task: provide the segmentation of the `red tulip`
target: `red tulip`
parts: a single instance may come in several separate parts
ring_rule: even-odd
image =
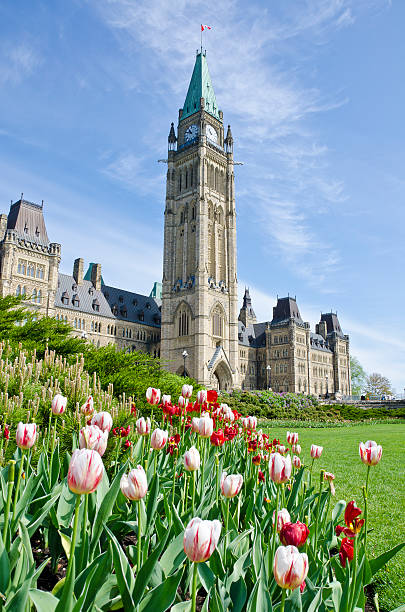
[[[307,526],[298,520],[297,523],[288,522],[284,524],[280,532],[280,540],[285,546],[290,545],[295,546],[298,548],[303,545],[306,541],[309,534],[309,530]]]
[[[347,559],[350,563],[353,559],[354,555],[354,544],[352,539],[347,538],[343,538],[341,544],[339,552],[339,558],[342,566],[345,568]]]
[[[221,446],[225,443],[225,438],[224,433],[222,429],[218,429],[218,430],[213,432],[210,438],[211,444],[215,446]]]
[[[333,481],[335,478],[334,474],[333,474],[329,472],[324,472],[324,480],[326,480],[329,482],[330,490],[332,495],[335,495],[335,488],[333,482]]]
[[[257,466],[260,465],[261,461],[261,455],[259,454],[252,457],[252,463]]]
[[[205,390],[199,390],[197,393],[197,402],[200,406],[201,405],[207,402],[207,391]]]
[[[185,398],[190,398],[192,394],[193,390],[193,386],[192,385],[184,384],[182,387],[182,396]]]
[[[337,535],[344,533],[347,537],[352,538],[356,536],[360,531],[364,523],[364,519],[358,519],[359,515],[363,512],[358,508],[357,508],[354,501],[350,501],[346,507],[344,519],[345,521],[346,527],[342,527],[338,525],[335,530]]]
[[[8,440],[10,437],[10,432],[9,428],[5,423],[3,430],[3,437]]]
[[[207,403],[212,404],[217,402],[218,397],[218,393],[214,390],[208,390],[207,393]]]
[[[295,468],[299,469],[300,467],[301,469],[301,461],[299,456],[295,455],[294,454],[292,462]]]
[[[264,472],[259,469],[258,474],[258,481],[261,482],[265,482],[265,476]]]

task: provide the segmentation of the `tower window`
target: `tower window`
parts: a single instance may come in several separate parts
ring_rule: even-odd
[[[189,313],[185,310],[187,309],[182,308],[179,313],[178,317],[178,335],[181,336],[185,336],[189,335],[189,319],[190,321]]]
[[[219,306],[217,306],[213,313],[212,320],[212,332],[213,336],[222,338],[223,336],[223,317],[222,312]]]

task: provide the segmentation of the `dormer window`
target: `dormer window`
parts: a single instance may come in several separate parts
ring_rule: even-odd
[[[94,299],[92,303],[92,307],[95,312],[99,312],[100,310],[100,305],[98,299],[96,299],[98,298]]]
[[[94,294],[94,290],[91,286],[88,291],[89,295],[93,295]]]
[[[150,303],[146,303],[146,305],[145,305],[148,310],[152,309],[151,308],[151,307]]]
[[[78,295],[74,295],[72,299],[73,306],[75,307],[79,307],[80,303],[80,301],[78,297]]]
[[[35,234],[38,238],[40,234],[39,229],[40,228],[36,227]]]
[[[116,316],[118,315],[118,308],[116,304],[114,304],[111,309],[112,310],[112,314]]]
[[[122,306],[120,313],[121,311],[121,315],[125,318],[127,318],[127,310],[125,306],[123,308]]]
[[[104,295],[107,300],[109,299],[109,292],[105,292]]]
[[[72,286],[72,291],[76,292],[77,290],[77,286],[78,285],[74,284]]]
[[[135,308],[138,304],[138,303],[137,299],[133,299],[132,303],[134,307],[135,305]]]
[[[119,296],[119,302],[122,303],[124,302],[124,300],[122,296]]]
[[[69,303],[69,296],[67,292],[65,290],[62,295],[61,300],[64,305],[68,305]]]
[[[138,317],[140,321],[144,321],[144,313],[142,310],[140,313],[139,311]]]
[[[28,227],[26,223],[25,222],[24,231],[26,233],[28,233]]]

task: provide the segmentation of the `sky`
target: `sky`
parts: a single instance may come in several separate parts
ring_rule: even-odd
[[[62,244],[61,271],[69,273],[77,256],[101,264],[105,283],[147,295],[162,275],[163,220],[166,167],[156,161],[166,157],[168,131],[183,104],[200,42],[200,23],[210,25],[203,42],[218,104],[233,131],[235,160],[244,164],[235,168],[238,241],[238,275],[240,294],[248,285],[258,320],[270,320],[277,296],[295,295],[303,318],[314,326],[322,312],[337,311],[343,331],[350,336],[351,350],[368,373],[379,372],[391,379],[397,392],[405,391],[404,264],[405,256],[405,121],[404,38],[405,2],[397,0],[230,0],[197,2],[193,0],[1,0],[0,11],[0,212],[8,213],[11,200],[43,201],[49,238]]]

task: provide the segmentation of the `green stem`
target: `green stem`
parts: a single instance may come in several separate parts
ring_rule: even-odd
[[[89,494],[84,494],[84,509],[82,523],[82,530],[81,547],[81,551],[80,570],[84,569],[85,542],[87,529],[88,502],[88,500]]]
[[[14,484],[15,472],[15,461],[11,459],[9,463],[8,482],[8,489],[6,505],[4,517],[3,540],[4,545],[7,549],[7,543],[6,543],[9,521],[9,516],[11,504],[12,494]]]
[[[204,484],[204,477],[205,465],[206,445],[206,439],[202,438],[201,442],[202,442],[202,455],[201,476],[201,499],[203,498]]]
[[[226,568],[226,561],[228,542],[228,530],[229,516],[230,498],[228,498],[226,502],[227,507],[226,509],[225,530],[225,538],[224,559],[224,565]]]
[[[192,590],[192,605],[191,612],[196,612],[196,605],[197,585],[197,573],[198,569],[197,567],[197,563],[194,563],[193,569]]]
[[[220,485],[219,480],[219,461],[218,452],[216,455],[216,506],[218,506],[219,488]]]
[[[188,506],[188,500],[189,482],[189,478],[186,478],[186,486],[185,503],[185,512],[187,512]]]
[[[196,470],[193,470],[192,475],[193,482],[192,485],[192,514],[194,518],[195,512],[195,488],[196,474]]]
[[[184,514],[185,506],[186,488],[187,478],[187,474],[184,470],[184,482],[183,491],[182,508],[182,514]]]
[[[51,436],[52,413],[52,410],[50,410],[49,421],[48,428],[47,445],[47,455],[49,451],[50,438]]]
[[[314,547],[314,555],[316,555],[317,544],[318,538],[318,531],[319,515],[321,503],[322,488],[323,484],[323,478],[324,472],[325,471],[321,470],[320,475],[320,485],[318,497],[318,502],[316,510],[315,528]]]
[[[114,476],[115,476],[117,471],[118,465],[118,458],[121,447],[122,442],[122,438],[120,436],[117,446],[115,459],[114,472]]]
[[[81,496],[77,495],[76,499],[74,520],[73,527],[69,559],[68,566],[66,574],[65,584],[67,583],[70,576],[72,570],[73,560],[75,552],[75,548],[77,536],[78,525],[79,511]]]
[[[155,450],[154,453],[154,476],[156,475],[157,467],[157,455],[158,451]]]
[[[141,553],[142,549],[141,544],[142,540],[141,531],[141,500],[138,500],[138,532],[137,553],[137,573],[139,573],[141,565]]]
[[[12,521],[14,521],[15,512],[18,499],[20,485],[23,468],[24,460],[25,459],[24,450],[22,450],[22,454],[19,468],[17,480],[16,487],[13,504],[12,515]]]
[[[352,570],[351,572],[352,576],[351,585],[351,589],[349,601],[349,606],[348,610],[350,611],[354,609],[356,603],[354,600],[355,596],[356,584],[357,559],[357,537],[354,537],[354,553],[353,557]],[[349,560],[348,563],[349,566]]]
[[[174,506],[174,493],[176,489],[176,470],[177,462],[176,458],[174,458],[173,477],[172,497],[172,506]]]
[[[286,589],[283,589],[282,592],[282,596],[281,603],[280,612],[284,612],[285,605],[286,593]]]
[[[145,436],[142,436],[142,440],[141,457],[140,464],[142,467],[143,463],[144,454],[145,440]]]
[[[364,527],[364,547],[366,555],[367,553],[367,539],[368,517],[368,489],[370,469],[371,466],[367,465],[366,484],[364,489],[363,487],[364,507],[364,520],[365,518]]]
[[[268,575],[270,580],[272,572],[275,550],[276,539],[277,529],[278,517],[279,501],[279,497],[280,489],[279,485],[276,485],[277,494],[276,495],[276,505],[274,519],[273,531],[273,535],[271,545],[271,554],[269,557],[269,562]]]

